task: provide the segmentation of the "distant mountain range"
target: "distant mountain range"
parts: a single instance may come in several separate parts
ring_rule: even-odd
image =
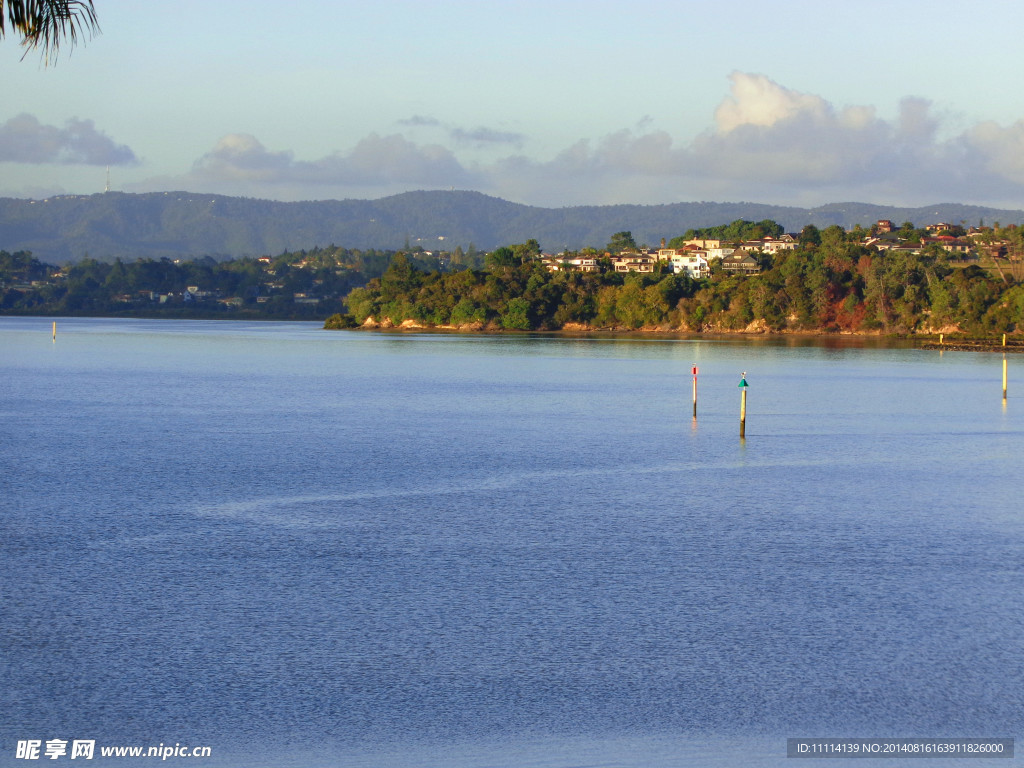
[[[945,203],[915,209],[860,203],[835,203],[811,209],[750,203],[680,203],[661,205],[584,206],[552,209],[521,205],[469,191],[419,191],[373,200],[283,202],[183,192],[132,194],[111,192],[84,196],[62,196],[39,200],[0,198],[0,251],[28,250],[45,263],[64,263],[88,256],[99,260],[212,256],[217,259],[275,254],[331,244],[351,248],[402,249],[406,244],[431,250],[475,247],[483,251],[536,238],[546,251],[604,246],[615,232],[630,230],[637,243],[655,246],[690,229],[729,223],[737,219],[777,221],[789,231],[798,231],[805,225],[869,226],[881,218],[923,226],[937,222],[1024,224],[1024,211]]]

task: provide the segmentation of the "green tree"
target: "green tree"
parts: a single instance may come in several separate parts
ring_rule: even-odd
[[[813,246],[817,246],[821,244],[821,234],[819,228],[812,224],[805,225],[800,233],[799,240],[800,245],[804,247]]]
[[[357,327],[357,324],[352,315],[338,313],[328,317],[325,322],[324,329],[329,330],[336,330],[347,329]]]
[[[478,323],[483,324],[486,319],[486,309],[479,305],[469,298],[462,298],[454,307],[451,314],[450,321],[452,325],[459,326]]]
[[[541,247],[536,239],[530,239],[525,243],[512,246],[513,254],[522,262],[526,262],[538,258],[541,254]]]
[[[835,247],[845,244],[847,239],[847,234],[845,230],[838,225],[831,225],[820,232],[820,239],[819,243],[826,246]]]
[[[129,283],[124,265],[118,257],[112,265],[104,281],[106,287],[113,293],[121,293],[127,291],[129,287]]]
[[[530,309],[530,302],[521,296],[510,300],[507,304],[504,311],[501,316],[501,323],[503,328],[510,330],[530,330],[531,326],[529,315]]]
[[[613,254],[618,254],[624,251],[633,251],[637,250],[637,245],[630,231],[621,231],[612,235],[611,240],[605,249]]]
[[[678,247],[687,240],[696,239],[717,239],[729,241],[739,241],[761,239],[767,236],[778,237],[784,232],[784,228],[775,221],[768,219],[755,223],[740,219],[734,221],[730,224],[700,229],[689,229],[681,238],[675,238],[669,243],[669,247]]]
[[[390,301],[398,297],[407,295],[419,286],[421,274],[416,269],[405,254],[399,253],[392,258],[391,263],[380,279],[381,297],[383,301]],[[302,274],[306,270],[297,270]]]
[[[484,261],[485,267],[488,271],[493,271],[507,267],[512,267],[517,266],[523,262],[510,247],[500,247],[495,250],[486,256]]]
[[[375,290],[371,280],[371,284],[365,288],[357,288],[350,292],[346,299],[346,304],[356,323],[361,324],[371,317],[376,317],[380,312],[379,290]]]

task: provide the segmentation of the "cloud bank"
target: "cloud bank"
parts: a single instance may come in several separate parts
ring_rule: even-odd
[[[33,115],[21,114],[0,125],[0,162],[12,162],[32,164],[130,165],[137,164],[137,158],[129,147],[117,144],[103,133],[97,130],[91,120],[70,119],[63,128],[42,124]]]
[[[926,99],[905,97],[894,119],[880,118],[874,106],[835,106],[821,96],[788,89],[762,74],[733,72],[729,92],[714,112],[708,130],[684,142],[663,130],[652,130],[648,120],[597,139],[581,139],[544,161],[518,152],[484,161],[461,161],[456,152],[467,146],[520,150],[529,138],[521,134],[482,127],[466,129],[445,125],[431,116],[415,115],[398,123],[403,128],[443,135],[447,143],[421,144],[401,134],[367,136],[349,151],[314,160],[297,160],[291,151],[269,151],[253,136],[239,133],[224,137],[183,176],[164,182],[178,188],[272,197],[377,196],[411,189],[448,188],[472,189],[523,202],[551,206],[627,202],[651,204],[687,200],[746,200],[801,205],[847,200],[913,205],[950,201],[1020,206],[1024,203],[1024,119],[1008,127],[982,122],[951,138],[940,139],[942,122]]]
[[[452,152],[438,145],[419,146],[398,135],[381,136],[374,133],[363,139],[345,156],[336,154],[314,161],[297,161],[291,151],[268,151],[255,137],[248,134],[231,134],[220,139],[214,148],[197,161],[188,177],[202,184],[215,184],[220,181],[249,183],[262,185],[287,184],[368,187],[391,184],[414,184],[428,187],[472,184],[479,181],[461,165]]]

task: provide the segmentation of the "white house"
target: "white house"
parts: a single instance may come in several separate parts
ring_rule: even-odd
[[[599,267],[596,256],[577,256],[570,257],[545,256],[541,259],[548,271],[568,271],[599,272]]]
[[[784,250],[796,250],[798,242],[789,235],[784,235],[777,239],[769,238],[765,238],[760,246],[761,250],[765,253],[774,254]]]
[[[733,253],[737,249],[730,247],[719,247],[715,248],[710,248],[706,249],[707,257],[709,260],[720,259],[724,259]]]
[[[673,272],[678,274],[683,273],[688,274],[691,278],[698,279],[707,277],[710,273],[710,269],[708,259],[704,253],[698,252],[681,252],[677,254],[669,257]]]

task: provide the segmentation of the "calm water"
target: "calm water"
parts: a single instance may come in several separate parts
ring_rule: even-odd
[[[1024,361],[1010,357],[1010,400],[1002,403],[1000,356],[780,340],[562,339],[323,332],[316,325],[62,319],[53,344],[48,319],[0,318],[0,765],[33,763],[13,759],[18,739],[95,739],[98,745],[209,744],[213,759],[169,762],[225,766],[784,766],[786,736],[1024,736],[1024,481]],[[746,442],[738,440],[740,372],[750,383]],[[689,370],[700,365],[700,421],[693,423]]]

